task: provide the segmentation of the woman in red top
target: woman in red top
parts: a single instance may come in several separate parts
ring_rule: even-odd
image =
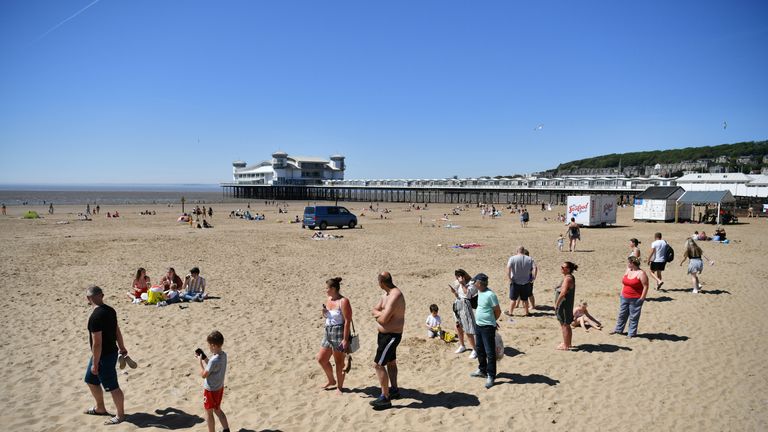
[[[629,256],[627,267],[622,280],[623,287],[620,296],[620,306],[615,329],[609,334],[623,333],[627,322],[627,318],[629,318],[629,327],[627,335],[629,338],[637,336],[638,324],[642,307],[648,292],[648,277],[644,270],[640,269],[640,259],[634,256]]]

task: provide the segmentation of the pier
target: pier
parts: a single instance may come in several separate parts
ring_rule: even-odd
[[[233,183],[222,183],[221,187],[225,197],[244,199],[323,201],[395,202],[418,203],[439,203],[462,204],[466,203],[525,204],[547,203],[556,204],[565,204],[568,195],[618,195],[620,203],[633,202],[634,196],[646,188],[640,189],[621,187],[585,188],[570,188],[556,187],[552,188],[506,187],[501,186],[485,187],[403,186],[300,185],[253,185]]]

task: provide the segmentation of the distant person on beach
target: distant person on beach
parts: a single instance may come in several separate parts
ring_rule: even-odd
[[[566,234],[569,240],[569,252],[576,252],[576,244],[577,240],[580,240],[580,229],[579,224],[576,223],[574,217],[572,217],[571,221],[568,225]]]
[[[657,283],[656,289],[658,290],[663,286],[662,273],[665,269],[667,249],[668,245],[666,241],[662,239],[662,234],[658,231],[654,236],[654,241],[651,245],[647,262],[650,266],[651,276]]]
[[[351,333],[352,309],[349,300],[340,294],[340,287],[341,277],[336,277],[326,281],[325,286],[326,299],[322,306],[322,316],[325,320],[324,336],[321,343],[321,347],[316,357],[318,362],[325,373],[327,380],[322,389],[335,389],[338,394],[343,393],[344,373],[344,364]],[[335,376],[330,360],[333,355],[335,366]]]
[[[457,354],[463,353],[467,350],[464,337],[466,333],[472,351],[469,358],[473,359],[477,358],[475,340],[476,328],[474,312],[472,305],[472,298],[476,301],[477,293],[476,287],[471,282],[471,277],[464,269],[458,269],[454,272],[456,279],[455,284],[448,284],[455,298],[453,309],[456,320],[456,325],[459,341],[459,346],[455,352]]]
[[[406,304],[405,299],[400,289],[394,285],[391,274],[385,271],[378,275],[378,285],[385,293],[377,304],[372,310],[372,315],[376,322],[378,330],[378,346],[374,361],[374,366],[381,388],[381,395],[369,404],[376,409],[384,409],[392,407],[391,400],[401,398],[397,381],[398,373],[396,350],[402,338],[405,316]]]
[[[209,207],[208,210],[208,214],[209,218],[212,218],[213,214],[213,212],[212,207]]]
[[[639,258],[631,256],[627,260],[627,268],[623,276],[622,281],[623,287],[620,296],[620,307],[615,328],[610,334],[624,333],[623,332],[629,318],[629,327],[627,336],[631,338],[637,335],[639,320],[641,314],[641,310],[648,293],[649,283],[647,275],[640,267],[641,262]]]
[[[584,328],[585,331],[588,332],[590,327],[594,327],[598,330],[602,330],[602,326],[600,322],[589,313],[588,309],[588,305],[586,301],[582,301],[573,311],[573,320],[572,324],[571,324],[573,328],[580,327]]]
[[[3,216],[7,215],[6,212],[6,207],[5,203],[2,203],[2,214]]]
[[[97,204],[95,208],[95,210],[96,214],[100,214],[100,205]]]
[[[90,205],[91,204],[87,203],[86,210],[86,214],[91,215],[91,212]]]
[[[638,246],[642,243],[637,239],[632,237],[629,241],[629,247],[630,251],[628,256],[636,256],[639,260],[641,256],[641,252]]]
[[[477,334],[476,339],[476,346],[478,365],[478,369],[470,374],[471,377],[486,378],[485,388],[490,389],[495,383],[495,379],[497,374],[496,363],[496,338],[497,320],[501,315],[501,311],[498,298],[494,292],[488,288],[488,276],[483,273],[479,273],[473,278],[474,284],[478,291],[477,309],[475,314]]]
[[[194,267],[190,270],[190,274],[186,275],[182,288],[182,291],[184,291],[183,298],[184,301],[195,301],[202,302],[207,297],[206,288],[206,280],[200,275],[200,271],[198,267]]]
[[[52,215],[54,214],[54,210],[53,203],[50,203],[48,211],[49,214]]]
[[[518,302],[522,302],[526,316],[530,316],[529,309],[529,299],[532,295],[532,284],[538,273],[538,269],[533,259],[525,254],[526,250],[523,246],[519,246],[516,251],[516,254],[509,258],[506,267],[506,272],[509,289],[510,304],[509,309],[505,314],[511,317]]]
[[[575,279],[573,272],[577,270],[578,266],[572,262],[568,261],[561,264],[561,272],[563,276],[563,280],[555,289],[555,302],[554,307],[556,312],[556,316],[561,327],[563,342],[555,349],[568,351],[572,348],[572,331],[571,324],[573,321],[573,315],[575,292]]]
[[[104,295],[101,288],[94,285],[87,289],[86,296],[88,303],[94,307],[88,321],[89,340],[91,349],[91,357],[88,364],[85,376],[85,380],[95,401],[96,405],[83,413],[98,416],[110,416],[105,425],[119,424],[125,420],[124,403],[124,395],[119,386],[116,368],[119,356],[126,360],[128,353],[119,326],[115,310],[103,302]],[[116,416],[112,416],[107,412],[104,401],[103,391],[110,393],[117,410]],[[125,366],[121,359],[121,366]]]
[[[703,270],[703,263],[702,258],[707,260],[712,266],[715,262],[704,255],[702,250],[693,239],[689,238],[686,241],[684,256],[679,265],[682,266],[685,261],[689,259],[689,263],[687,273],[691,275],[693,286],[693,293],[699,293],[700,287],[699,276]]]
[[[556,245],[559,252],[562,252],[563,250],[564,242],[564,238],[562,234],[560,234],[558,239],[556,241]]]
[[[227,365],[227,354],[222,350],[224,341],[223,335],[218,331],[214,331],[206,338],[211,354],[210,360],[201,349],[195,352],[198,359],[200,368],[200,375],[204,380],[203,402],[206,413],[206,421],[209,432],[215,432],[215,424],[214,413],[218,418],[225,432],[229,432],[229,426],[227,418],[225,414],[221,409],[221,404],[223,399],[224,387],[224,382]]]

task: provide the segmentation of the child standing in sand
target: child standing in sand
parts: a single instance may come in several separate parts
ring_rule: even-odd
[[[564,242],[564,238],[562,234],[560,234],[559,237],[556,242],[557,248],[559,252],[562,252],[563,250]]]
[[[433,304],[429,306],[430,312],[426,319],[427,333],[427,337],[432,338],[437,337],[441,331],[441,318],[438,314],[439,310],[437,304]]]
[[[218,331],[214,331],[208,335],[207,339],[212,355],[210,359],[199,349],[195,352],[199,362],[201,371],[200,372],[201,377],[204,378],[204,407],[206,411],[206,420],[209,432],[215,432],[215,424],[214,413],[217,416],[223,428],[223,432],[229,432],[229,427],[226,415],[220,408],[223,397],[224,389],[224,381],[227,364],[227,355],[222,349],[224,341],[223,335]]]

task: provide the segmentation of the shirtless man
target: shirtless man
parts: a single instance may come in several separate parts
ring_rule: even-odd
[[[406,304],[401,290],[393,284],[392,277],[389,272],[382,272],[378,277],[379,287],[386,293],[372,310],[372,316],[376,321],[378,329],[378,346],[374,362],[374,367],[382,389],[382,396],[369,403],[376,409],[385,409],[392,407],[391,400],[400,398],[399,389],[397,383],[397,376],[398,372],[396,360],[396,349],[400,342],[402,337]]]

